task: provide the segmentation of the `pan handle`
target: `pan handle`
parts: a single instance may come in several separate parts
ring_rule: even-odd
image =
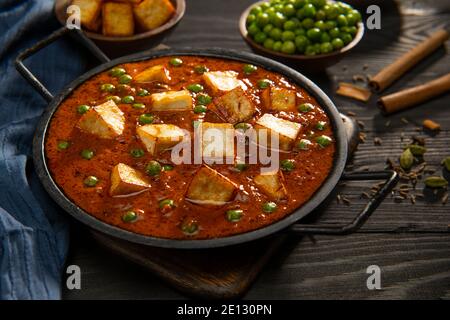
[[[367,220],[391,191],[397,183],[399,179],[398,174],[394,171],[376,171],[372,172],[348,173],[343,175],[342,180],[386,180],[385,184],[381,187],[373,197],[369,199],[368,203],[364,208],[352,222],[346,225],[337,226],[328,224],[320,225],[294,224],[287,230],[289,233],[300,234],[307,234],[342,235],[346,235],[357,231]]]
[[[24,64],[24,60],[61,37],[69,33],[77,36],[84,46],[96,57],[102,62],[107,62],[111,60],[99,49],[95,43],[91,40],[79,29],[70,29],[63,27],[54,32],[46,38],[40,41],[32,47],[19,54],[15,61],[15,65],[17,70],[41,95],[48,103],[53,99],[53,95],[48,90],[36,77]]]

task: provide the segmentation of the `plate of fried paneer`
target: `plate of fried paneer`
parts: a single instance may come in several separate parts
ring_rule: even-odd
[[[73,4],[80,8],[80,19],[81,27],[90,38],[102,40],[130,40],[139,39],[158,34],[174,26],[183,16],[185,9],[185,0],[57,0],[55,8],[56,14],[61,23],[65,23],[68,16],[72,11],[66,9]]]

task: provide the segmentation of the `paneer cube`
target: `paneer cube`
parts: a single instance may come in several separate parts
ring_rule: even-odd
[[[300,131],[301,125],[297,123],[282,119],[276,117],[271,114],[265,114],[256,121],[255,129],[258,131],[258,143],[264,146],[285,151],[290,151],[296,138]],[[273,134],[278,134],[279,144],[278,148],[271,145],[271,138]],[[261,140],[261,134],[265,133],[260,129],[266,129],[267,135],[267,140],[265,143],[263,138]]]
[[[75,5],[79,7],[81,16],[80,19],[81,24],[86,28],[93,31],[96,31],[99,25],[98,23],[99,19],[98,18],[100,15],[102,7],[102,0],[73,0],[71,5]]]
[[[216,108],[221,115],[229,122],[233,124],[244,121],[248,119],[253,115],[256,110],[255,106],[240,87],[237,87],[219,97],[214,100]]]
[[[120,163],[114,167],[111,173],[111,180],[110,195],[114,196],[123,195],[128,195],[140,192],[149,188],[150,185],[145,176],[130,166]]]
[[[134,79],[137,83],[156,82],[168,83],[170,80],[169,71],[162,65],[157,65],[148,68],[138,74],[134,77]]]
[[[206,72],[203,74],[203,78],[206,84],[211,91],[215,94],[220,94],[231,90],[239,86],[243,86],[243,83],[239,80],[237,78],[238,73],[233,71],[214,71],[210,72]]]
[[[192,103],[192,98],[188,90],[183,90],[179,91],[169,91],[160,93],[156,93],[151,95],[152,105],[152,110],[157,111],[182,111],[191,110],[193,102]]]
[[[140,126],[137,129],[137,133],[140,139],[145,146],[148,152],[153,155],[169,149],[171,148],[183,140],[184,134],[183,130],[178,127],[178,126],[170,124],[150,124],[146,125]]]
[[[189,201],[200,204],[209,205],[222,205],[233,199],[238,188],[238,186],[226,177],[215,170],[207,166],[202,166],[197,172],[192,180],[186,193],[186,197]]]
[[[103,34],[109,36],[130,36],[134,34],[134,22],[132,6],[130,3],[120,3],[108,2],[103,5],[102,11],[103,25]]]
[[[134,7],[134,11],[136,19],[140,26],[145,30],[149,30],[157,28],[162,25],[170,19],[174,13],[175,9],[170,0],[144,0],[139,4]]]
[[[264,90],[261,96],[262,103],[269,109],[276,111],[295,111],[296,107],[296,92],[292,90],[274,87],[272,86]]]
[[[82,116],[79,121],[78,126],[83,131],[96,135],[101,138],[112,139],[122,134],[125,127],[125,119],[124,114],[112,100],[108,100],[108,101],[91,109]]]
[[[273,171],[275,172],[264,173],[257,175],[253,180],[256,185],[260,191],[269,197],[273,200],[277,201],[278,200],[285,199],[287,196],[287,192],[283,182],[284,179],[282,175],[281,171]]]
[[[234,155],[234,128],[232,124],[226,123],[216,123],[204,122],[200,124],[201,130],[201,138],[202,156],[205,162],[209,164],[218,163],[216,164],[233,163]]]

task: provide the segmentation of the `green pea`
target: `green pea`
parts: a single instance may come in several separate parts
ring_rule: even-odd
[[[154,119],[154,116],[151,114],[146,113],[139,116],[139,120],[138,118],[140,124],[149,124],[153,123]]]
[[[302,9],[303,11],[303,15],[308,18],[314,18],[316,14],[316,9],[313,4],[308,3],[310,4],[306,4]]]
[[[246,75],[250,75],[251,74],[257,70],[257,67],[255,65],[247,64],[243,66],[243,71]]]
[[[198,65],[194,67],[194,71],[198,74],[202,74],[209,71],[209,69],[204,65]]]
[[[77,107],[77,113],[79,114],[83,114],[87,112],[88,110],[89,112],[90,106],[86,105],[81,105]]]
[[[89,160],[93,158],[94,156],[94,151],[89,149],[85,149],[83,150],[82,150],[80,154],[82,158],[87,159],[85,160]]]
[[[347,24],[350,26],[352,26],[356,25],[357,21],[357,16],[355,15],[351,12],[346,15]]]
[[[264,41],[263,46],[267,49],[272,50],[273,48],[273,46],[275,42],[273,39],[269,38],[268,38]]]
[[[258,14],[262,12],[262,8],[259,6],[255,6],[257,7],[253,7],[250,12],[250,14],[252,14],[256,16]]]
[[[281,48],[283,44],[284,43],[280,41],[276,41],[273,46],[273,50],[277,52],[281,51]]]
[[[305,50],[305,55],[309,56],[313,56],[317,54],[316,50],[314,45],[308,45]]]
[[[316,142],[318,143],[320,147],[324,148],[331,144],[332,140],[330,137],[323,135],[320,136],[316,138]]]
[[[360,12],[356,10],[352,10],[348,13],[350,13],[354,16],[356,17],[356,22],[358,22],[356,23],[361,22],[362,18]]]
[[[321,20],[317,21],[316,21],[314,25],[314,27],[315,27],[321,30],[322,31],[326,30],[325,29],[325,22]]]
[[[172,66],[177,67],[181,66],[183,63],[182,59],[178,58],[171,58],[169,62]]]
[[[303,20],[302,23],[303,28],[308,29],[313,28],[315,23],[313,19],[309,18],[307,18]]]
[[[270,16],[266,13],[265,12],[258,14],[256,17],[256,22],[259,27],[262,28],[268,24],[269,24],[270,20]]]
[[[105,83],[100,86],[100,90],[104,92],[113,92],[115,90],[115,86],[113,84]]]
[[[208,110],[206,106],[202,105],[198,105],[193,108],[194,113],[198,114],[207,112],[207,110]]]
[[[211,97],[207,94],[199,94],[197,97],[197,102],[202,105],[207,105],[212,102],[212,97]]]
[[[304,52],[307,46],[310,42],[307,37],[303,35],[300,35],[295,38],[295,44],[297,51],[302,52]]]
[[[336,22],[337,20],[337,24],[342,27],[348,25],[348,23],[347,19],[345,15],[342,14],[338,16]]]
[[[267,35],[266,34],[262,32],[258,32],[254,37],[255,42],[260,44],[265,43],[263,42],[267,39]]]
[[[159,208],[162,209],[169,207],[169,208],[173,208],[175,207],[175,203],[173,199],[166,198],[168,199],[164,199],[160,201],[159,202]]]
[[[320,8],[324,7],[327,2],[327,0],[310,0],[310,1],[316,8]]]
[[[197,222],[194,220],[186,220],[181,224],[181,228],[182,232],[188,235],[190,235],[195,234],[198,230],[199,227],[198,226]]]
[[[303,103],[298,106],[298,110],[301,112],[306,113],[314,109],[314,106],[310,103]]]
[[[260,29],[257,25],[256,22],[254,23],[252,23],[247,29],[249,35],[254,36],[258,33],[262,31]]]
[[[324,10],[320,9],[321,10],[317,10],[315,17],[316,20],[321,21],[325,20],[326,18],[326,14]]]
[[[136,149],[132,149],[130,152],[130,155],[134,158],[140,158],[144,156],[145,152],[143,149],[139,149],[140,148]]]
[[[333,51],[333,47],[331,43],[329,42],[325,42],[321,44],[321,52],[322,54],[326,54],[331,52]]]
[[[302,139],[298,142],[297,147],[300,150],[308,150],[310,145],[312,144],[310,140],[306,139]]]
[[[158,161],[152,160],[146,165],[145,170],[148,175],[153,176],[159,175],[162,169],[162,168],[161,164]]]
[[[129,223],[133,222],[137,220],[138,216],[135,211],[127,211],[126,213],[122,215],[122,221],[128,223]]]
[[[117,104],[121,102],[121,98],[118,96],[109,96],[105,98],[107,99],[105,100],[112,100],[113,102]]]
[[[353,39],[351,35],[348,33],[343,33],[345,34],[341,34],[340,37],[344,43],[346,45],[350,43]]]
[[[329,20],[327,21],[325,21],[325,30],[330,30],[337,27],[337,23],[335,21]]]
[[[132,77],[129,75],[128,74],[124,74],[119,77],[118,82],[121,84],[127,84],[131,82],[132,81]]]
[[[137,95],[141,97],[146,96],[148,96],[149,95],[149,91],[145,89],[141,88],[139,90],[138,88]]]
[[[69,149],[67,148],[71,145],[70,144],[68,141],[62,140],[63,141],[59,141],[57,145],[58,150],[64,150]]]
[[[301,36],[299,35],[305,36],[306,34],[306,30],[303,28],[299,28],[294,31],[294,32],[296,36]]]
[[[126,70],[123,68],[117,67],[110,69],[110,75],[114,77],[118,77],[126,73]]]
[[[337,50],[338,50],[344,47],[344,43],[340,38],[336,38],[334,39],[333,39],[331,43],[334,49]]]
[[[234,167],[235,167],[236,170],[240,172],[245,171],[248,167],[248,165],[244,163],[236,163]]]
[[[164,172],[165,171],[171,171],[175,168],[171,165],[166,165],[168,164],[162,166]]]
[[[248,123],[242,122],[240,123],[238,123],[234,125],[235,129],[245,131],[253,127],[252,126],[252,125]]]
[[[239,209],[233,209],[231,210],[227,210],[226,213],[226,217],[228,221],[233,222],[237,222],[242,218],[243,214],[243,210]]]
[[[267,26],[266,24],[262,30],[266,35],[269,35],[270,31],[275,27],[271,24],[267,24]]]
[[[358,30],[355,26],[350,26],[352,27],[348,27],[348,33],[353,37],[357,34]]]
[[[290,17],[295,15],[296,14],[296,10],[293,4],[289,3],[283,7],[283,11],[282,12],[286,17]]]
[[[335,27],[335,28],[330,29],[328,33],[329,33],[330,37],[334,39],[334,38],[338,38],[340,35],[341,34],[339,28]]]
[[[326,122],[322,121],[319,121],[316,125],[316,129],[322,131],[324,130],[326,126]]]
[[[86,187],[94,187],[98,184],[99,180],[97,177],[93,176],[89,176],[85,178],[83,182]]]
[[[254,22],[255,22],[256,18],[257,17],[253,14],[249,14],[246,19],[246,24],[249,25]]]
[[[295,164],[294,160],[290,159],[286,159],[281,161],[281,170],[289,172],[295,169]]]
[[[127,95],[129,96],[124,96],[121,100],[122,103],[127,104],[132,104],[135,100],[133,96]]]
[[[284,24],[287,20],[285,16],[280,12],[276,12],[273,16],[271,20],[274,25],[279,28],[282,28]]]
[[[285,41],[282,46],[281,48],[281,52],[288,54],[292,54],[295,53],[296,47],[295,48],[295,43],[292,41]]]
[[[196,83],[198,84],[192,84],[187,86],[187,89],[192,92],[197,93],[198,93],[204,90],[204,87],[200,84]]]
[[[339,6],[335,4],[331,4],[331,5],[325,8],[324,9],[327,16],[327,19],[332,20],[336,19],[339,14]]]
[[[271,86],[269,85],[271,84],[269,80],[267,79],[261,79],[259,80],[258,80],[257,84],[260,89],[265,89]]]
[[[307,36],[310,40],[315,41],[319,41],[322,33],[321,33],[320,29],[316,28],[312,28],[307,31]]]
[[[293,41],[295,38],[295,33],[291,31],[284,31],[282,34],[282,41]]]
[[[282,35],[282,30],[278,28],[273,28],[270,32],[269,34],[270,38],[271,38],[276,41],[281,39]]]
[[[146,105],[145,107],[145,104],[141,103],[135,103],[131,106],[135,109],[145,109]]]
[[[263,212],[268,213],[273,213],[277,208],[277,204],[274,202],[267,202],[263,204],[262,207]]]
[[[294,31],[298,24],[297,22],[296,24],[296,22],[292,20],[289,20],[285,22],[283,26],[284,30],[290,31]]]

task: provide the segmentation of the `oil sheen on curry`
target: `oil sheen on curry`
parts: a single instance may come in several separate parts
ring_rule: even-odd
[[[312,197],[327,177],[332,167],[335,148],[333,133],[329,119],[313,97],[283,76],[259,67],[231,60],[194,56],[161,57],[159,58],[120,65],[93,77],[75,89],[56,111],[48,129],[45,146],[48,167],[55,182],[72,201],[91,215],[107,223],[140,234],[171,239],[204,239],[229,236],[254,230],[273,223],[292,213]],[[261,162],[249,163],[250,147],[256,145],[271,156],[277,154],[279,158],[279,167],[262,173],[261,168],[270,166]],[[257,140],[247,141],[246,152],[238,158],[237,136],[254,131]],[[172,155],[177,147],[181,155],[199,150],[200,162],[195,162],[194,155],[189,154],[190,162],[175,161]],[[212,130],[217,133],[223,133],[220,140],[207,139],[206,133]],[[271,146],[271,136],[278,136],[278,146]],[[268,134],[267,141],[259,137],[262,131]],[[200,136],[196,146],[194,135],[199,132]]]

